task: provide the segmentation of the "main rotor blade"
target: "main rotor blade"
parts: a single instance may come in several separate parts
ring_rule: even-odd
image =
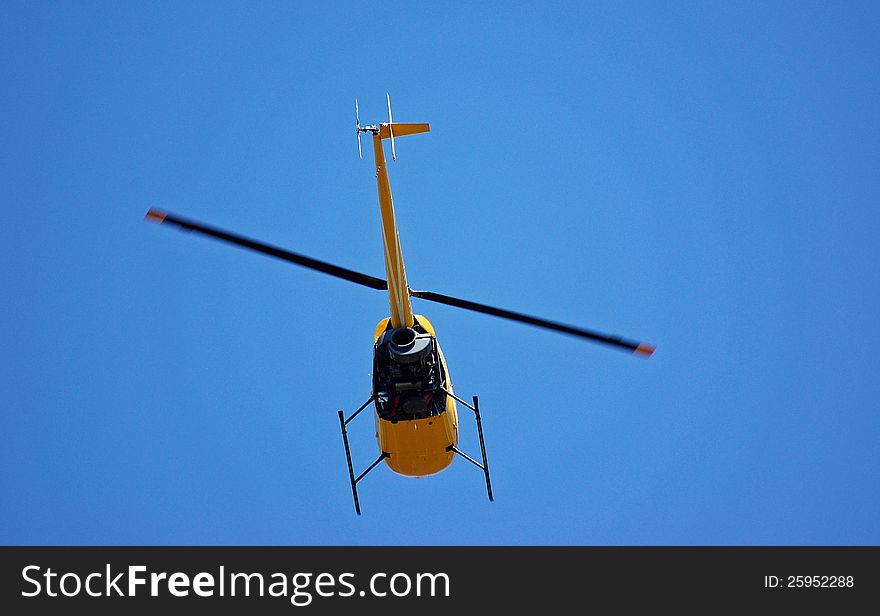
[[[315,259],[221,230],[156,209],[150,209],[145,216],[146,220],[160,224],[170,224],[176,226],[185,231],[192,231],[224,241],[264,254],[368,287],[379,290],[387,290],[387,284],[384,280]]]
[[[159,224],[170,224],[186,231],[195,232],[245,248],[377,290],[387,290],[387,282],[381,279],[318,260],[184,218],[153,208],[147,212],[144,219]],[[409,291],[412,297],[499,317],[532,325],[575,336],[626,350],[644,357],[650,357],[656,347],[652,345],[628,340],[616,335],[608,335],[585,329],[445,295],[428,291]]]
[[[531,316],[445,295],[428,291],[411,291],[410,296],[430,301],[512,320],[548,329],[582,338],[623,349],[646,358],[651,356],[655,349],[653,345],[628,340],[615,335],[608,335]]]

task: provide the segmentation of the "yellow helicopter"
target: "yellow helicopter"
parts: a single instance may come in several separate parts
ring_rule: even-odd
[[[390,316],[379,321],[374,333],[374,355],[371,396],[347,419],[342,409],[338,413],[356,513],[361,515],[357,484],[382,461],[398,474],[417,477],[435,474],[448,467],[457,454],[483,471],[489,500],[493,497],[478,400],[474,395],[471,404],[455,395],[447,365],[432,324],[425,316],[413,313],[411,298],[417,298],[521,322],[590,340],[648,357],[655,351],[652,345],[633,341],[433,292],[412,290],[407,282],[387,171],[383,140],[390,140],[392,159],[396,160],[395,138],[429,132],[428,123],[394,123],[392,116],[390,96],[386,95],[389,122],[364,126],[360,125],[358,104],[356,98],[356,126],[359,154],[363,158],[361,134],[372,134],[381,216],[386,275],[384,280],[276,247],[153,208],[144,217],[150,221],[205,235],[368,287],[389,292]],[[373,402],[376,431],[380,455],[366,470],[355,477],[346,426]],[[482,463],[458,449],[458,416],[456,403],[460,403],[474,413],[480,443]]]

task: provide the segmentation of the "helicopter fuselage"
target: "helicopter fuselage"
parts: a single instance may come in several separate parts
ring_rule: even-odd
[[[373,394],[375,401],[376,436],[380,450],[386,454],[385,462],[395,472],[409,476],[426,476],[442,471],[451,463],[455,455],[451,448],[458,445],[458,416],[447,365],[432,325],[423,315],[414,315],[413,327],[392,327],[390,317],[382,320],[377,326],[374,337]]]

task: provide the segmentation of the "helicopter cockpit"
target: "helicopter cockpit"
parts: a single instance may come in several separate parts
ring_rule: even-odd
[[[373,390],[376,396],[376,404],[379,417],[393,422],[437,416],[446,410],[445,377],[435,338],[416,322],[413,328],[402,327],[385,331],[378,339],[374,348]]]

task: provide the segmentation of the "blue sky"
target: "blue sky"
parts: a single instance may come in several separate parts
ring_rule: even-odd
[[[880,539],[878,253],[880,174],[880,12],[874,3],[442,3],[4,3],[0,9],[0,178],[3,188],[0,347],[0,543],[12,544],[877,544]],[[144,211],[155,206],[377,276],[384,276],[375,180],[370,159],[359,161],[352,127],[355,95],[364,121],[383,121],[386,90],[398,121],[429,121],[431,134],[401,139],[390,173],[410,285],[653,342],[659,349],[649,361],[555,334],[433,304],[416,304],[436,325],[459,394],[480,396],[496,502],[487,503],[481,474],[461,459],[436,477],[410,480],[381,467],[359,486],[364,517],[354,516],[336,410],[356,408],[369,394],[372,331],[389,310],[385,295],[230,247],[143,223]],[[377,454],[371,418],[351,424],[355,465],[364,468]],[[477,454],[476,430],[463,421],[462,447]]]

